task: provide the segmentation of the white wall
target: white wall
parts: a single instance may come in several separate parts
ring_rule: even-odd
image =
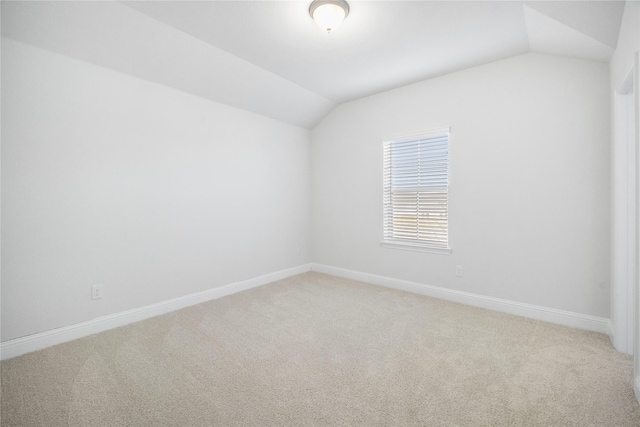
[[[309,131],[3,38],[2,51],[2,341],[76,323],[246,279],[309,262],[308,248],[309,188]],[[104,284],[104,299],[90,301],[90,285]]]
[[[312,254],[313,262],[369,273],[594,316],[609,317],[609,222],[610,218],[609,79],[607,64],[533,54],[527,54],[430,80],[341,105],[312,130]],[[450,243],[452,256],[382,248],[382,140],[387,137],[408,134],[442,126],[451,126]],[[455,278],[455,264],[464,266],[464,278]]]

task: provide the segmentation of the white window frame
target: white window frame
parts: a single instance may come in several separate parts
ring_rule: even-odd
[[[449,192],[450,170],[450,127],[443,127],[416,134],[390,138],[383,140],[383,235],[381,246],[389,248],[443,254],[452,254],[449,245]],[[445,161],[443,166],[442,158],[435,160],[421,160],[418,171],[412,171],[411,176],[420,182],[426,181],[426,185],[412,187],[416,194],[416,203],[408,206],[417,211],[416,215],[423,216],[435,215],[441,228],[444,219],[444,228],[439,229],[440,236],[436,237],[425,230],[416,222],[415,236],[409,237],[406,233],[406,227],[397,232],[394,228],[394,211],[397,219],[398,205],[395,211],[393,207],[392,156],[394,145],[396,150],[404,143],[407,147],[412,144],[417,147],[418,141],[431,140],[436,147],[440,149],[439,154],[442,154],[442,142],[436,142],[436,139],[441,139],[446,136]],[[435,193],[440,200],[444,199],[445,203],[432,210],[419,208],[420,195],[427,192],[418,190],[418,188],[432,188],[437,189]],[[431,174],[419,172],[423,166],[438,168],[439,178],[434,178]],[[445,178],[441,177],[442,172],[446,172]],[[422,152],[421,148],[415,148]]]

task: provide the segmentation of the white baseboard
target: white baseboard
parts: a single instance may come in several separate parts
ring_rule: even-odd
[[[609,319],[516,302],[402,280],[320,264],[307,264],[271,273],[265,275],[150,305],[31,335],[6,341],[0,344],[0,358],[4,360],[51,346],[143,320],[211,300],[246,290],[311,270],[372,284],[479,307],[552,323],[608,334],[613,341],[613,328]],[[635,381],[636,397],[640,396],[640,375]]]
[[[323,273],[386,287],[415,293],[450,301],[520,316],[566,326],[603,333],[609,333],[609,319],[523,303],[490,297],[413,282],[325,265],[319,264],[312,264],[312,270]]]
[[[194,305],[253,288],[288,277],[306,272],[311,270],[311,263],[267,274],[254,278],[238,282],[142,307],[101,317],[88,321],[6,341],[0,344],[0,351],[1,359],[4,360],[55,345],[143,320]]]

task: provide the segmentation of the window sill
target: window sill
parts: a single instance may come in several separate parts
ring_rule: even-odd
[[[408,243],[390,242],[382,241],[381,246],[386,248],[413,251],[430,253],[446,255],[450,255],[452,252],[452,250],[448,248],[438,248],[420,245]]]

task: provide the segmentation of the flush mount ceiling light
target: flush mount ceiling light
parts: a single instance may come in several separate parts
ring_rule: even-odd
[[[339,27],[339,26],[349,13],[349,4],[344,0],[315,0],[310,4],[309,13],[320,28],[330,33]]]

